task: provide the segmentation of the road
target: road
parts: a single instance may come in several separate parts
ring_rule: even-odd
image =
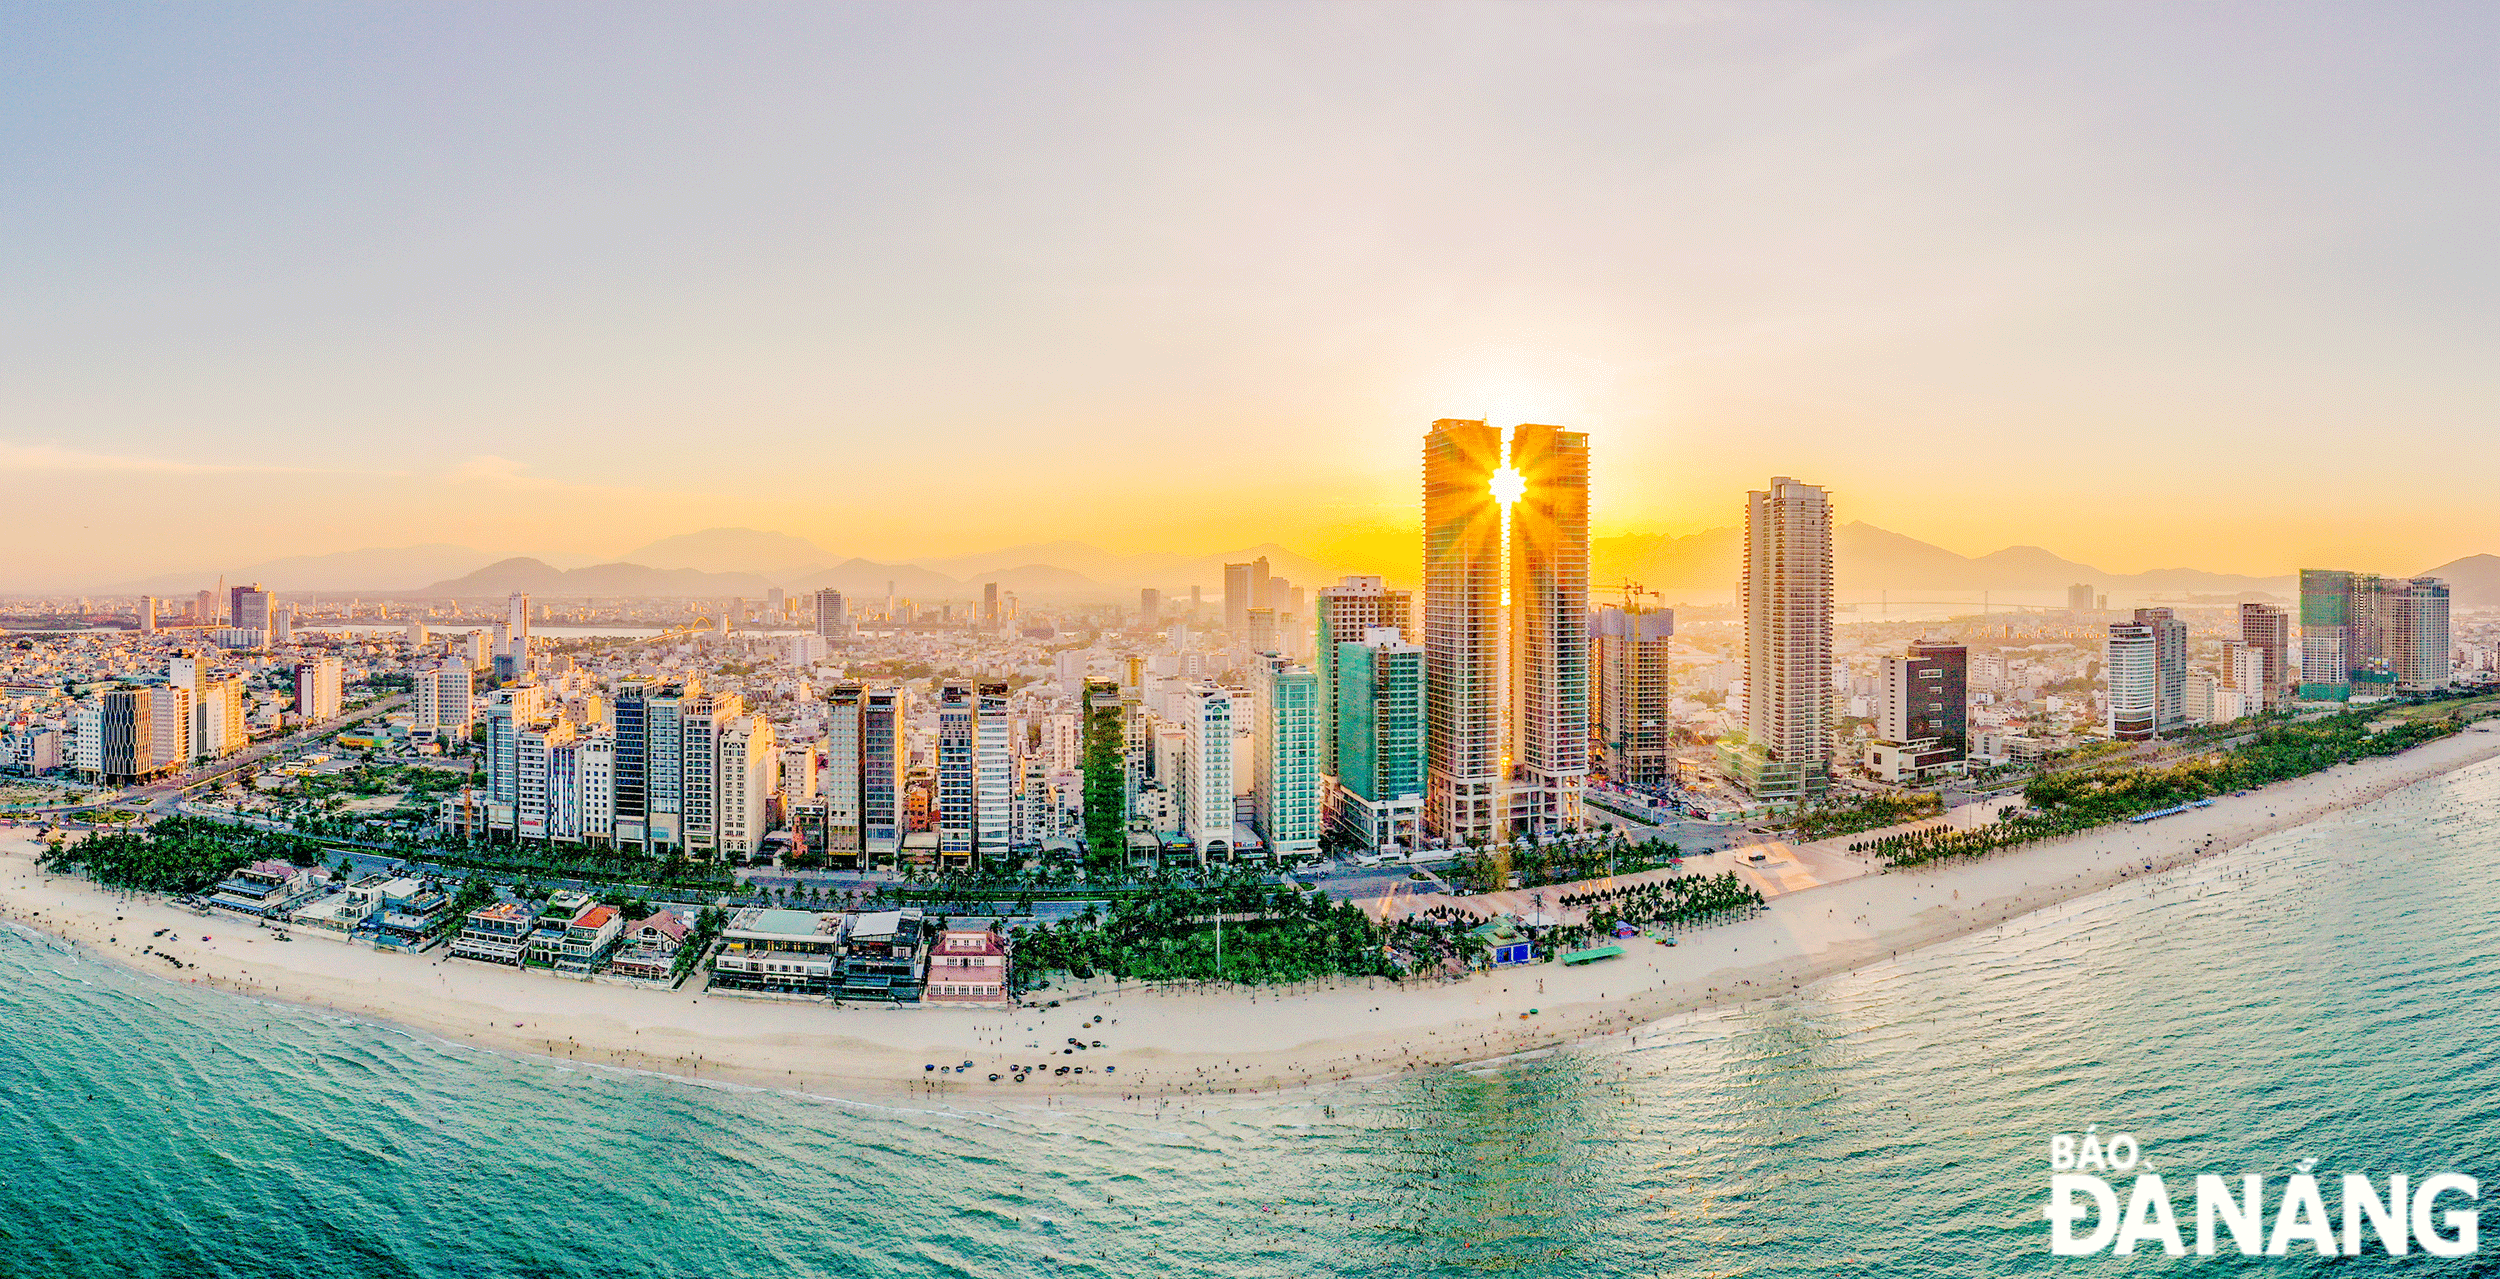
[[[11,810],[10,818],[58,816],[99,809],[120,808],[156,812],[172,812],[184,793],[212,784],[239,770],[262,763],[271,757],[302,749],[364,721],[397,709],[409,700],[409,694],[398,694],[375,702],[346,715],[300,729],[293,733],[265,741],[208,765],[102,799],[73,804]]]

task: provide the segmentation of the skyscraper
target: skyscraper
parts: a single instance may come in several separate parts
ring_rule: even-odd
[[[939,690],[935,770],[936,829],[941,868],[970,863],[978,824],[977,704],[972,686],[962,683],[946,683]]]
[[[840,591],[830,588],[823,588],[815,592],[815,630],[817,635],[829,641],[841,638],[846,631],[848,623],[844,598]]]
[[[2400,691],[2415,692],[2443,690],[2451,683],[2450,594],[2447,584],[2439,578],[2388,579],[2379,584],[2383,603],[2377,613],[2382,633],[2380,649]]]
[[[2302,569],[2299,578],[2301,602],[2301,650],[2299,697],[2304,700],[2344,700],[2350,697],[2352,662],[2350,601],[2354,575],[2346,571]]]
[[[1411,592],[1387,589],[1381,577],[1348,575],[1335,585],[1318,589],[1315,603],[1316,641],[1314,669],[1319,681],[1323,720],[1322,773],[1330,779],[1338,775],[1336,727],[1340,714],[1337,698],[1338,645],[1349,642],[1363,642],[1373,629],[1392,626],[1411,640],[1413,623]]]
[[[1513,775],[1509,789],[1509,828],[1514,834],[1576,829],[1581,819],[1581,790],[1588,768],[1588,718],[1589,454],[1586,434],[1548,425],[1521,424],[1513,429],[1509,459],[1520,480],[1520,493],[1511,510],[1511,701]]]
[[[2077,613],[2092,612],[2095,608],[2095,592],[2090,584],[2077,584],[2068,587],[2067,604],[2068,610]]]
[[[342,664],[339,658],[321,655],[299,663],[295,669],[295,708],[302,721],[309,724],[334,718],[340,713]]]
[[[1142,588],[1140,592],[1140,606],[1141,628],[1150,630],[1158,626],[1161,610],[1162,594],[1157,588]]]
[[[2263,679],[2260,704],[2247,710],[2251,714],[2279,709],[2291,694],[2291,621],[2286,609],[2258,602],[2243,602],[2239,610],[2240,641],[2261,655],[2263,666]]]
[[[139,632],[144,635],[157,633],[157,599],[151,596],[141,596],[138,601],[137,616]]]
[[[2105,671],[2109,703],[2107,730],[2113,738],[2124,741],[2149,740],[2157,735],[2160,698],[2160,666],[2155,628],[2145,620],[2109,624]]]
[[[1382,626],[1335,644],[1333,739],[1337,789],[1330,818],[1334,828],[1370,849],[1396,844],[1414,847],[1420,837],[1426,773],[1426,688],[1424,648],[1409,642],[1398,627]]]
[[[1968,742],[1968,651],[1963,645],[1922,640],[1909,646],[1906,656],[1881,659],[1875,736],[1867,748],[1866,763],[1878,777],[1895,783],[1917,779],[1966,757]]]
[[[1224,566],[1224,596],[1225,624],[1228,630],[1238,633],[1247,627],[1249,610],[1263,606],[1268,564],[1265,557],[1248,563],[1228,564]]]
[[[1015,768],[1009,709],[1009,686],[1003,682],[985,681],[976,685],[976,818],[974,848],[977,858],[993,860],[1008,858],[1012,850]]]
[[[1451,843],[1493,842],[1503,838],[1501,696],[1501,512],[1491,484],[1501,465],[1501,434],[1481,420],[1436,420],[1424,440],[1423,509],[1424,636],[1428,719],[1426,831]]]
[[[1322,829],[1319,684],[1312,670],[1280,656],[1262,659],[1254,676],[1257,699],[1253,736],[1255,808],[1261,833],[1271,854],[1280,856],[1316,852]]]
[[[1827,794],[1835,721],[1831,675],[1833,635],[1832,513],[1824,489],[1775,476],[1769,489],[1749,493],[1742,576],[1746,693],[1744,729],[1721,742],[1722,764],[1731,777],[1758,799],[1799,800]]]
[[[274,595],[257,584],[233,587],[230,595],[232,624],[237,629],[260,631],[266,634],[274,630]]]
[[[1672,609],[1602,608],[1591,621],[1596,679],[1596,725],[1602,771],[1609,782],[1637,790],[1656,792],[1672,781],[1672,723],[1670,711],[1670,665],[1674,619]]]
[[[2157,734],[2173,733],[2186,725],[2187,627],[2169,608],[2137,608],[2134,613],[2135,622],[2150,628],[2155,642],[2155,728]]]

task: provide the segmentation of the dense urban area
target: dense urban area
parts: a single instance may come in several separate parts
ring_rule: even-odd
[[[1426,437],[1423,581],[1289,582],[1259,558],[1127,599],[1023,598],[990,582],[969,598],[919,599],[795,583],[746,598],[297,593],[215,581],[191,595],[22,600],[7,607],[0,815],[40,827],[50,865],[302,933],[573,975],[796,998],[997,1005],[1064,982],[1452,976],[1485,966],[1602,956],[1607,942],[1737,918],[1763,901],[1737,851],[1787,839],[1901,866],[1988,852],[2164,810],[2439,736],[2500,676],[2500,616],[2451,610],[2442,580],[2305,570],[2295,598],[2199,595],[2114,609],[2094,583],[2074,584],[2064,603],[1903,616],[1835,602],[1832,514],[1824,490],[1783,477],[1749,496],[1736,602],[1666,607],[1637,585],[1589,581],[1586,436],[1554,428],[1443,421]]]

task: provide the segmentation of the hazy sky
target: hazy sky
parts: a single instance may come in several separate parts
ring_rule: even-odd
[[[1322,556],[1412,557],[1419,437],[1436,416],[1563,422],[1593,433],[1600,532],[1688,532],[1735,521],[1744,491],[1778,472],[1831,486],[1842,513],[1972,554],[2032,542],[2117,572],[2175,565],[2275,574],[2308,562],[2405,572],[2500,545],[2500,75],[2490,6],[2100,4],[1157,4],[19,6],[0,11],[0,435],[16,532],[0,551],[0,585],[104,580],[295,553],[449,540],[498,552],[607,556],[664,534],[735,523],[807,535],[840,553],[903,559],[1069,536],[1124,550],[1214,551],[1271,538]]]

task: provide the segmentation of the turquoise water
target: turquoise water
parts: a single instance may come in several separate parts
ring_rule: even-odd
[[[2500,1093],[2500,767],[2485,765],[2236,854],[1817,985],[1797,995],[1527,1062],[1284,1096],[1170,1106],[933,1108],[739,1090],[492,1054],[382,1027],[161,982],[19,933],[0,936],[0,1274],[502,1276],[1994,1275],[2024,1273],[2479,1273],[2478,1260],[2052,1259],[2042,1218],[2050,1134],[2130,1130],[2165,1169],[2286,1174],[2297,1157],[2334,1171],[2465,1171],[2491,1182]]]

